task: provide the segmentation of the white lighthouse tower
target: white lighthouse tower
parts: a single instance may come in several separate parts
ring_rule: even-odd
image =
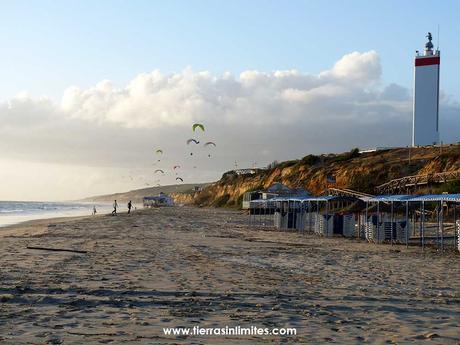
[[[412,146],[420,146],[436,144],[439,142],[439,82],[440,60],[440,50],[433,51],[432,37],[431,32],[427,34],[428,41],[425,45],[425,49],[423,55],[418,52],[415,58],[414,83],[413,123],[412,142]]]

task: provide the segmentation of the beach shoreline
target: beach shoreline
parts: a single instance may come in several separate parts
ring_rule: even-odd
[[[6,227],[13,225],[22,224],[30,221],[45,220],[57,218],[89,216],[93,213],[93,207],[96,207],[97,212],[104,214],[112,211],[112,203],[104,203],[72,202],[68,201],[62,202],[48,202],[26,201],[0,201],[0,232]]]
[[[131,214],[87,216],[30,221],[0,229],[0,249],[4,255],[0,257],[0,343],[10,344],[33,343],[73,344],[124,343],[142,344],[161,343],[204,343],[208,344],[277,343],[284,341],[281,336],[168,336],[163,333],[163,327],[223,327],[227,326],[290,327],[297,329],[297,336],[286,337],[286,341],[294,343],[317,343],[328,342],[351,343],[419,343],[427,341],[449,344],[460,342],[460,267],[451,263],[459,258],[451,254],[441,255],[431,250],[423,251],[418,247],[375,245],[361,241],[342,238],[326,238],[289,232],[251,229],[247,227],[247,217],[242,211],[194,207],[179,207],[138,210]],[[82,251],[78,253],[27,249],[28,245]]]

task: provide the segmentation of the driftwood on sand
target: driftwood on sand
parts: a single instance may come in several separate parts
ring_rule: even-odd
[[[69,252],[79,253],[86,254],[87,252],[88,251],[82,250],[75,250],[71,249],[55,248],[42,247],[32,246],[28,246],[25,248],[30,249],[41,250],[50,251]]]

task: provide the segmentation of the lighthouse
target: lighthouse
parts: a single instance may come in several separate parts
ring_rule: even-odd
[[[440,61],[440,51],[437,49],[433,52],[432,36],[429,32],[426,37],[428,41],[422,54],[417,51],[414,63],[414,83],[413,114],[412,145],[417,146],[433,145],[439,143],[439,83]]]

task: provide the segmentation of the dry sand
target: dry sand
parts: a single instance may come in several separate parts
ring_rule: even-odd
[[[247,229],[247,218],[240,212],[182,207],[138,211],[132,215],[106,216],[40,221],[0,230],[0,344],[166,344],[173,343],[188,344],[325,343],[401,343],[460,344],[460,256],[452,254],[441,256],[433,252],[422,253],[420,248],[369,244],[341,238],[327,239],[309,235]],[[163,327],[222,327],[226,326],[295,327],[298,335],[294,337],[259,336],[174,338],[163,334]],[[27,245],[88,250],[87,254],[42,251],[26,249]]]

